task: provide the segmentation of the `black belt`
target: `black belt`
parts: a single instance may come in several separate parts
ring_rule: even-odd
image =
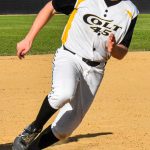
[[[99,63],[101,62],[92,61],[88,59],[82,57],[82,61],[83,61],[88,65],[94,67],[95,67],[101,64]],[[64,50],[68,51],[74,55],[77,54],[68,49],[63,45]]]

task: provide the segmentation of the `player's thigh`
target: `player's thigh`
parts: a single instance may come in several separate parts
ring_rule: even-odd
[[[64,54],[63,52],[59,52],[61,53],[57,56],[56,57],[53,65],[52,82],[52,90],[49,95],[49,101],[52,106],[53,107],[57,109],[62,107],[64,104],[68,102],[74,97],[78,83],[80,74],[80,71],[77,66],[76,63],[70,55]]]

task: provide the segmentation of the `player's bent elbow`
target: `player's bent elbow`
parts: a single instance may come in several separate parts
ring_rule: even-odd
[[[117,45],[116,49],[115,50],[113,54],[112,52],[112,56],[117,59],[120,60],[122,60],[126,55],[128,51],[128,48],[123,45]]]
[[[116,59],[121,60],[125,57],[126,53],[125,55],[122,55],[115,57]]]
[[[115,55],[111,54],[113,55],[110,55],[118,60],[122,60],[125,56],[127,53],[124,55],[118,55],[120,54]]]

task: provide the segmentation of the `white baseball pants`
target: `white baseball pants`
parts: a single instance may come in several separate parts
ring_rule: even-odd
[[[54,60],[53,67],[52,92],[48,95],[48,99],[51,106],[52,107],[56,109],[60,109],[58,114],[55,120],[52,125],[52,130],[55,136],[59,139],[63,139],[69,136],[78,126],[81,122],[92,103],[99,86],[102,80],[104,72],[105,64],[105,62],[99,63],[101,64],[95,67],[92,67],[83,62],[81,57],[77,55],[73,55],[73,54],[69,52],[64,50],[62,46],[61,48],[57,50]]]

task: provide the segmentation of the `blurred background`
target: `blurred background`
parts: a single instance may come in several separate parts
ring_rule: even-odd
[[[44,5],[47,1],[50,1],[48,0],[0,0],[0,14],[33,14],[38,12]],[[140,11],[140,13],[149,13],[150,11],[150,0],[132,0],[138,8]]]

